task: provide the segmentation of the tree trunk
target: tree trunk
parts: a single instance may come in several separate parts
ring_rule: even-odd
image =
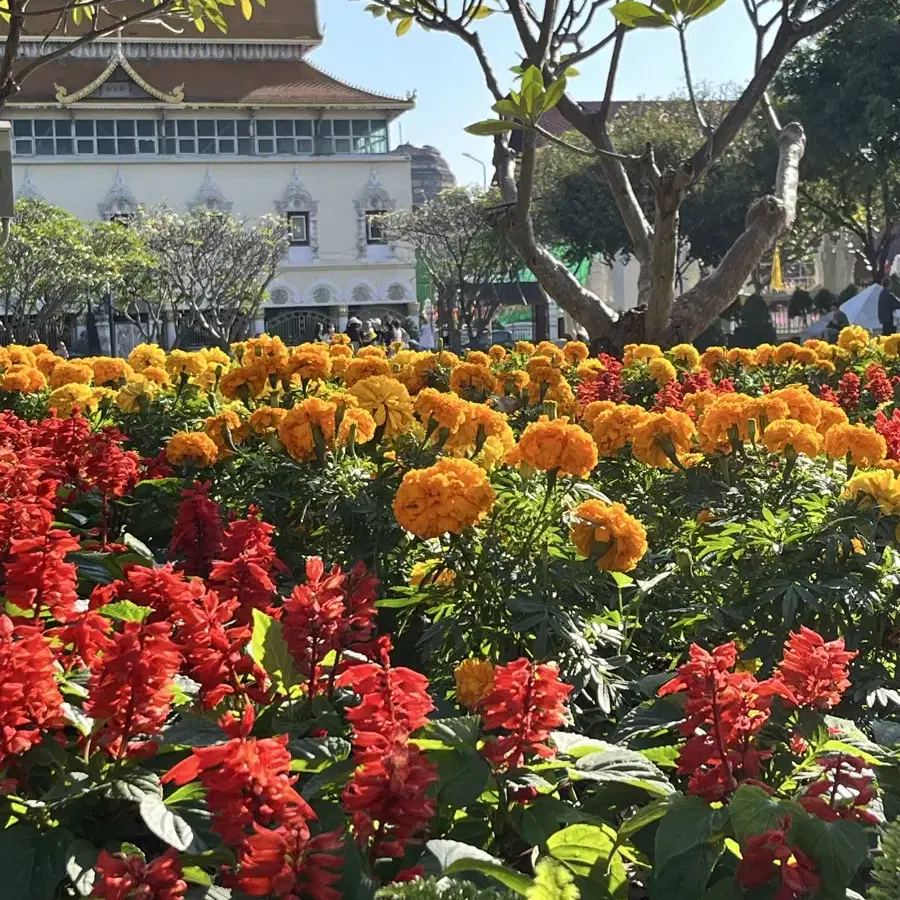
[[[662,174],[656,191],[654,226],[651,248],[650,275],[650,294],[648,299],[645,331],[647,341],[659,342],[665,339],[676,296],[676,277],[678,264],[680,207],[684,199],[684,190],[678,184],[679,173],[670,171]]]

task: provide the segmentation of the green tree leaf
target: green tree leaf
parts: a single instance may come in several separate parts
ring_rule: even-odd
[[[153,795],[146,795],[140,800],[139,809],[142,818],[149,830],[161,840],[178,850],[186,853],[194,844],[195,835],[192,827],[179,815],[171,811],[161,799]]]
[[[72,837],[61,829],[41,832],[29,825],[17,824],[0,831],[0,870],[3,876],[0,880],[0,900],[53,900],[60,882],[66,875],[66,847]]]
[[[399,20],[395,30],[398,37],[401,37],[410,31],[414,21],[412,17],[404,17]]]
[[[666,27],[672,24],[671,17],[636,0],[623,0],[612,7],[611,12],[620,23],[630,28],[657,28]]]
[[[522,896],[526,896],[531,886],[530,880],[524,875],[509,868],[486,852],[478,848],[461,842],[449,840],[432,840],[427,843],[428,850],[437,858],[445,875],[449,875],[461,872],[478,872],[488,875]]]
[[[253,609],[253,629],[250,647],[250,655],[266,672],[280,689],[286,690],[295,684],[295,676],[294,663],[282,634],[282,625],[260,610]]]
[[[478,136],[490,136],[500,134],[511,131],[518,126],[513,122],[502,120],[484,120],[470,125],[465,128],[466,133]]]
[[[567,79],[564,74],[549,86],[541,99],[541,112],[545,112],[553,108],[558,104],[566,89],[567,83]]]
[[[537,863],[534,882],[526,894],[527,900],[580,900],[580,893],[574,882],[574,877],[568,869],[550,859],[543,858]]]

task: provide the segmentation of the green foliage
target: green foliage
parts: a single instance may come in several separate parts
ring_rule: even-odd
[[[791,317],[801,317],[806,315],[812,311],[813,307],[813,298],[811,294],[805,290],[797,287],[791,296],[788,308],[788,315]]]
[[[880,854],[875,857],[874,866],[872,874],[873,883],[867,894],[867,900],[896,900],[900,895],[900,823],[895,821],[889,824],[882,832]]]
[[[772,321],[770,308],[761,294],[754,294],[747,297],[741,306],[738,325],[733,334],[730,343],[732,347],[754,348],[762,344],[768,343],[773,344],[777,342],[777,335]]]
[[[380,900],[511,900],[519,895],[510,892],[493,888],[481,888],[470,882],[454,880],[447,878],[438,879],[432,878],[420,879],[404,884],[393,884],[379,890],[375,896]]]

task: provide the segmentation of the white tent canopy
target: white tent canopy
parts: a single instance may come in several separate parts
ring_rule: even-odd
[[[881,289],[881,285],[873,284],[843,303],[840,308],[848,318],[850,324],[861,326],[872,332],[880,331],[881,327],[878,317],[878,299]],[[809,326],[804,333],[804,338],[821,338],[826,327],[835,313],[830,312],[818,319]]]

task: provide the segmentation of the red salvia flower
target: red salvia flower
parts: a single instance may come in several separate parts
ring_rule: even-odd
[[[822,710],[831,708],[839,703],[842,695],[850,685],[848,665],[857,656],[857,652],[846,651],[843,637],[828,643],[816,632],[801,625],[800,633],[792,633],[785,645],[784,657],[775,674],[782,680],[793,702],[801,706],[813,706]]]
[[[219,723],[231,738],[227,743],[192,750],[191,756],[179,763],[163,776],[162,781],[182,785],[198,779],[207,790],[206,804],[213,816],[213,827],[226,843],[239,848],[249,836],[249,830],[255,825],[281,825],[290,826],[308,838],[309,832],[306,822],[315,819],[315,813],[293,788],[294,779],[290,775],[291,756],[286,748],[288,736],[257,739],[249,737],[254,723],[254,709],[248,705],[241,720],[228,716],[222,718]]]
[[[851,371],[846,371],[838,383],[838,390],[837,395],[839,404],[848,414],[857,410],[860,399],[860,377]]]
[[[655,401],[651,411],[654,412],[660,412],[668,408],[678,410],[682,410],[684,394],[682,385],[675,379],[671,379],[655,396]]]
[[[80,549],[79,541],[68,532],[61,529],[48,529],[36,536],[13,540],[10,546],[10,555],[5,568],[6,598],[20,609],[32,611],[35,622],[43,611],[49,609],[58,622],[66,622],[77,616],[77,573],[75,565],[64,561],[67,555]]]
[[[592,378],[579,382],[576,388],[576,394],[579,404],[586,405],[592,401],[609,400],[616,402],[621,402],[626,398],[621,385],[621,373],[622,365],[621,361],[602,352],[598,358],[605,367],[605,371]]]
[[[220,558],[224,535],[218,504],[208,498],[209,483],[197,484],[183,492],[172,534],[169,550],[170,558],[182,558],[179,569],[190,575],[199,575],[205,578],[209,576],[213,560]]]
[[[876,405],[886,403],[894,398],[894,388],[883,367],[872,362],[865,370],[865,388],[872,396]]]
[[[704,390],[715,390],[715,384],[708,370],[702,367],[696,371],[685,373],[683,377],[682,388],[684,396]]]
[[[59,482],[47,476],[44,461],[35,451],[29,449],[21,450],[0,449],[0,555],[6,556],[12,538],[24,538],[45,533],[50,528],[58,502],[57,493]]]
[[[182,869],[176,849],[169,849],[161,856],[146,864],[138,855],[111,854],[105,850],[101,850],[95,867],[98,877],[91,896],[100,900],[178,900],[186,896],[188,886],[182,876]]]
[[[113,497],[123,497],[136,483],[139,473],[139,455],[133,451],[126,451],[121,446],[124,436],[116,429],[108,428],[92,435],[88,443],[84,463],[85,477],[99,493]]]
[[[516,768],[523,765],[528,752],[543,758],[552,757],[553,751],[546,743],[551,731],[564,723],[567,717],[565,702],[572,690],[571,686],[560,681],[558,667],[554,664],[535,664],[524,657],[504,666],[495,668],[494,686],[483,702],[483,723],[487,730],[504,730],[506,734],[491,738],[484,747],[485,756],[498,768]]]
[[[874,775],[865,771],[866,764],[861,758],[845,754],[839,754],[822,761],[823,778],[809,786],[799,801],[806,811],[825,821],[835,821],[839,819],[857,820],[866,824],[877,824],[878,818],[867,807],[877,796]]]
[[[822,401],[829,402],[834,404],[840,406],[840,399],[837,393],[827,384],[820,387],[819,396]]]
[[[773,900],[793,900],[818,894],[823,882],[815,867],[815,862],[800,849],[789,844],[787,838],[790,819],[786,818],[781,828],[773,829],[762,834],[749,837],[742,849],[742,857],[736,872],[737,881],[743,888],[754,890],[764,887],[777,879],[778,887]]]
[[[113,642],[92,672],[88,685],[89,697],[85,704],[85,712],[94,719],[102,720],[103,724],[97,734],[98,743],[111,755],[120,758],[140,748],[127,746],[135,737],[155,735],[162,729],[171,706],[174,677],[178,672],[182,659],[180,652],[170,639],[171,625],[162,622],[144,625],[137,622],[126,622],[122,632],[114,636]]]
[[[149,480],[155,480],[170,477],[174,475],[175,471],[168,461],[164,448],[155,457],[147,457],[141,458],[140,463],[143,470],[143,478]]]
[[[229,879],[229,883],[246,895],[260,897],[274,897],[280,900],[340,900],[342,895],[333,885],[341,879],[340,869],[343,863],[343,836],[339,830],[311,837],[302,829],[283,827],[275,830],[257,829],[257,833],[245,840],[239,860],[239,873]]]
[[[148,607],[153,611],[148,618],[149,623],[160,621],[180,622],[184,617],[183,609],[190,606],[207,591],[200,580],[186,578],[181,572],[175,571],[171,564],[158,568],[135,565],[128,568],[124,580],[112,583],[110,597],[120,600],[129,600],[139,606]]]
[[[376,575],[368,572],[363,562],[358,562],[351,569],[347,576],[344,586],[344,602],[345,610],[341,625],[341,644],[343,648],[370,656],[374,655],[373,641],[375,633],[375,620],[377,612],[375,605],[379,580]]]
[[[39,630],[28,626],[14,626],[9,617],[0,614],[0,712],[0,772],[8,765],[12,757],[23,754],[41,741],[48,730],[62,728],[66,723],[61,711],[63,700],[56,681],[54,656]]]
[[[883,436],[887,445],[887,458],[893,460],[900,460],[900,409],[895,409],[892,414],[891,418],[887,418],[880,410],[876,415],[874,426],[877,432]]]
[[[78,665],[91,670],[98,661],[100,654],[107,651],[114,644],[109,634],[112,629],[112,620],[91,609],[73,619],[61,627],[48,629],[46,633],[48,637],[56,640],[63,649],[59,655],[59,660],[65,670],[70,671]]]

